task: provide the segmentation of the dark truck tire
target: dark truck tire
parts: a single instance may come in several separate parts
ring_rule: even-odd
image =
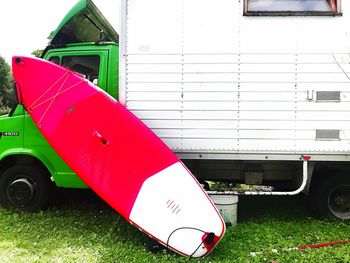
[[[0,177],[0,203],[4,208],[24,211],[29,212],[36,212],[47,208],[51,196],[52,184],[47,173],[41,169],[35,167],[24,165],[17,165],[7,169]]]
[[[332,219],[339,219],[345,221],[350,221],[350,175],[344,174],[340,174],[335,176],[327,176],[321,178],[311,185],[309,196],[309,204],[312,210],[316,213],[322,217]]]

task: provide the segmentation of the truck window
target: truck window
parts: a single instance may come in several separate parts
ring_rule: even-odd
[[[327,15],[332,16],[337,15],[341,15],[340,6],[340,0],[276,0],[245,0],[244,15],[257,16],[270,16],[274,15],[281,16],[301,16],[305,15],[310,16],[314,16]]]
[[[86,55],[84,56],[67,56],[62,58],[62,66],[63,66],[69,69],[78,73],[85,78],[94,83],[97,83],[97,80],[99,75],[100,61],[100,57],[96,55]]]

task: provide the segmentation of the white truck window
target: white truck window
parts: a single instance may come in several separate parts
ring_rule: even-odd
[[[244,14],[254,16],[274,16],[272,15],[281,16],[301,16],[305,15],[310,16],[314,16],[327,15],[332,16],[337,15],[341,15],[340,4],[340,0],[245,0],[245,5]]]

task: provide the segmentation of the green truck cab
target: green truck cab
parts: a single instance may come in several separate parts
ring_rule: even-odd
[[[53,186],[68,188],[88,188],[81,180],[65,163],[57,154],[42,135],[22,105],[16,105],[8,115],[0,116],[0,202],[3,207],[12,208],[28,211],[37,211],[46,207],[49,203],[51,190]],[[79,73],[115,98],[118,98],[118,68],[119,36],[93,3],[89,0],[80,0],[72,9],[63,20],[54,33],[51,43],[44,51],[42,57],[54,63],[59,64]]]

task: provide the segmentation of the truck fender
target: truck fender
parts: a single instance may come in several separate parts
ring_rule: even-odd
[[[20,148],[13,148],[8,150],[1,153],[0,158],[0,163],[4,158],[12,156],[21,155],[25,155],[30,156],[34,158],[40,162],[48,171],[53,179],[54,183],[58,186],[61,185],[58,174],[57,173],[54,167],[47,157],[39,152],[32,149]]]

